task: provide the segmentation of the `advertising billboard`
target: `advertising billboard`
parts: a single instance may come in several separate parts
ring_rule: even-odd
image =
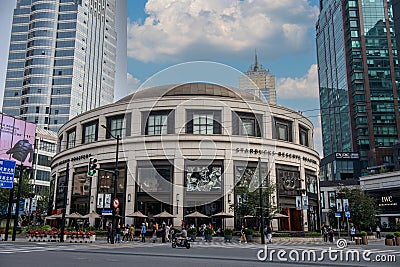
[[[12,160],[16,161],[18,165],[22,163],[25,166],[31,167],[33,162],[34,154],[34,146],[36,129],[36,125],[32,123],[27,122],[2,114],[0,116],[0,159]]]

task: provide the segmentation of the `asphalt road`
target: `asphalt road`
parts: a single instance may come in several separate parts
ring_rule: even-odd
[[[110,244],[101,243],[89,244],[32,243],[22,242],[0,242],[0,266],[30,266],[34,267],[39,266],[63,267],[68,266],[110,266],[114,267],[121,266],[138,266],[142,267],[153,266],[187,266],[191,267],[204,266],[208,267],[219,266],[227,266],[231,267],[242,266],[346,266],[382,266],[382,262],[376,262],[376,255],[392,262],[384,262],[385,267],[394,266],[399,266],[400,258],[400,247],[387,247],[373,244],[363,247],[350,246],[343,249],[339,249],[328,244],[294,244],[290,243],[272,244],[267,247],[267,258],[263,259],[265,247],[258,244],[241,244],[237,243],[227,244],[217,242],[209,243],[196,242],[192,244],[192,249],[178,248],[173,249],[169,244],[134,243]],[[352,260],[352,255],[356,256],[360,255],[360,261]],[[308,251],[304,255],[304,260],[302,256],[304,251]],[[312,256],[315,250],[315,261]],[[387,256],[394,255],[394,259]],[[363,255],[369,260],[364,260]],[[349,259],[345,260],[347,254]],[[311,258],[308,258],[309,253]]]

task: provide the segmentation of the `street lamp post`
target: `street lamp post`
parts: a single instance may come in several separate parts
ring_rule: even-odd
[[[265,244],[264,227],[264,217],[263,198],[263,193],[262,189],[263,185],[262,180],[261,159],[259,156],[258,161],[258,172],[259,184],[260,202],[260,211],[261,219],[260,217],[261,223],[261,230],[260,228],[261,236],[261,243],[264,244]]]
[[[118,198],[117,197],[117,182],[119,174],[118,165],[119,146],[120,136],[118,135],[115,137],[111,132],[105,125],[101,125],[107,132],[112,138],[116,139],[117,143],[116,145],[115,160],[115,168],[113,173],[114,179],[114,199]],[[114,242],[114,239],[113,234],[116,227],[116,208],[113,208],[112,219],[112,233],[111,244],[115,243]]]
[[[65,180],[63,190],[63,208],[62,217],[60,238],[60,242],[64,242],[65,223],[66,216],[67,202],[68,187],[69,179],[69,162],[67,162],[66,169]]]
[[[20,169],[20,173],[18,185],[17,195],[17,199],[15,213],[13,230],[12,237],[12,241],[15,241],[16,239],[16,234],[18,223],[19,213],[20,199],[22,186],[23,178],[23,172],[24,168],[22,163],[21,161]]]

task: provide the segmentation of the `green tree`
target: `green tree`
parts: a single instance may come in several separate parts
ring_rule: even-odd
[[[343,187],[339,189],[338,194],[339,198],[346,199],[346,197],[349,201],[349,209],[351,214],[350,221],[357,229],[364,230],[369,230],[369,226],[374,226],[376,223],[376,215],[378,212],[378,207],[376,203],[374,198],[360,188],[351,188]],[[331,215],[335,216],[334,215],[334,210],[332,210]]]
[[[259,188],[253,188],[246,186],[235,186],[235,197],[236,195],[235,203],[230,204],[230,209],[234,211],[239,217],[243,217],[247,215],[253,216],[257,217],[260,216],[260,197]],[[276,207],[272,205],[271,201],[268,202],[268,197],[272,195],[276,190],[276,186],[272,184],[268,186],[263,186],[263,196],[264,216],[265,220],[269,221],[272,220],[274,209],[275,211]]]

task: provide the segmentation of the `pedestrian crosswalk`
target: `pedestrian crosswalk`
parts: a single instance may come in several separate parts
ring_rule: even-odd
[[[75,244],[69,244],[57,245],[49,243],[34,243],[27,245],[22,245],[10,243],[4,243],[0,245],[0,254],[4,254],[25,253],[31,253],[49,251],[72,251],[80,249],[82,249],[83,245],[86,249],[90,249],[92,250],[102,248],[98,246],[91,246],[79,244],[73,245]]]

